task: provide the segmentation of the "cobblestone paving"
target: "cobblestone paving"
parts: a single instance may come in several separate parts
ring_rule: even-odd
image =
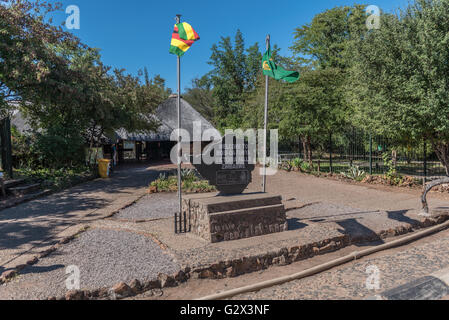
[[[385,255],[342,266],[314,276],[266,289],[253,293],[236,296],[234,299],[263,300],[276,300],[280,299],[287,300],[342,300],[365,299],[379,293],[405,284],[421,277],[426,276],[445,268],[449,265],[449,235],[436,242],[425,244],[406,250]],[[366,284],[370,275],[366,269],[371,266],[378,268],[380,272],[379,282],[380,290],[368,290]]]

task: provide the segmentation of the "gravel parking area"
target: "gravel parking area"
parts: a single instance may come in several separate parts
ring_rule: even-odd
[[[135,204],[129,207],[122,210],[117,214],[114,217],[118,219],[137,220],[146,220],[166,218],[172,218],[175,212],[179,210],[178,208],[177,195],[176,193],[159,193],[155,194],[147,195]]]
[[[94,229],[84,233],[77,239],[60,249],[34,266],[25,268],[16,280],[0,287],[0,299],[45,299],[51,296],[64,296],[67,291],[65,283],[68,276],[65,272],[67,267],[72,265],[79,266],[81,290],[91,290],[106,287],[110,287],[122,281],[128,282],[134,279],[149,280],[156,278],[160,273],[171,274],[176,273],[180,268],[176,262],[168,255],[153,241],[144,236],[124,231]]]

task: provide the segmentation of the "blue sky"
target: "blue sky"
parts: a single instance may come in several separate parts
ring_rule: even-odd
[[[263,45],[266,34],[271,34],[273,44],[277,44],[282,49],[281,54],[291,56],[289,49],[293,39],[293,32],[296,27],[310,22],[314,15],[329,8],[344,5],[352,5],[356,1],[334,0],[317,0],[313,1],[289,0],[270,1],[266,0],[229,0],[225,1],[203,0],[178,1],[170,0],[129,0],[125,1],[111,0],[62,0],[64,8],[70,5],[77,5],[80,9],[81,25],[80,30],[70,30],[85,43],[92,47],[100,48],[104,63],[113,67],[124,68],[130,73],[135,74],[146,65],[151,76],[159,74],[167,80],[167,86],[176,89],[176,57],[168,53],[175,15],[179,13],[183,15],[182,20],[190,23],[198,33],[201,38],[182,59],[182,88],[188,87],[193,79],[209,71],[210,67],[207,63],[209,59],[211,46],[219,41],[220,36],[234,36],[237,29],[242,30],[247,46],[257,42]],[[376,5],[383,10],[389,12],[397,8],[406,6],[408,0],[374,0],[367,4]],[[63,23],[67,15],[59,14],[54,23]]]

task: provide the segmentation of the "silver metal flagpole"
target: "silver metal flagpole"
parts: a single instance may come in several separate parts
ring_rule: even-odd
[[[182,179],[181,175],[182,165],[182,161],[181,157],[182,155],[181,136],[181,132],[180,132],[182,124],[181,121],[181,95],[180,97],[181,91],[181,60],[179,56],[177,58],[177,94],[178,92],[177,99],[178,121],[178,188],[179,208],[179,212],[180,222],[182,219]],[[181,15],[177,13],[176,18],[176,23],[179,24],[181,19]]]
[[[264,151],[263,158],[264,156],[263,165],[263,193],[266,193],[267,181],[267,174],[266,176],[267,170],[266,166],[267,158],[267,144],[268,136],[267,138],[268,130],[268,117],[269,87],[269,78],[267,74],[266,76],[266,80],[265,101],[265,108],[264,129],[264,144],[263,153]],[[268,52],[268,50],[270,46],[270,35],[267,35],[266,42],[266,48]]]

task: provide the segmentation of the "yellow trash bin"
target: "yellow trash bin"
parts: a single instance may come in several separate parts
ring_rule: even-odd
[[[97,162],[99,162],[99,173],[101,178],[109,178],[109,173],[110,175],[109,168],[109,167],[111,160],[105,159],[101,159]]]

